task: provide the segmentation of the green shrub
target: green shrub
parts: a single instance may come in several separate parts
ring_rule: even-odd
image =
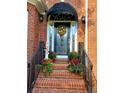
[[[68,57],[70,60],[74,58],[78,58],[79,56],[80,55],[76,52],[70,52],[68,55]]]
[[[84,74],[84,66],[81,64],[77,65],[73,64],[71,64],[68,66],[68,70],[73,73],[77,73],[81,75],[82,77]]]
[[[78,66],[73,64],[72,64],[68,66],[68,70],[71,72],[77,73],[79,70]]]
[[[56,53],[55,52],[51,52],[50,50],[48,57],[51,59],[55,59],[56,57]]]
[[[46,59],[43,64],[42,69],[43,72],[46,73],[51,73],[53,70],[52,66],[53,68],[53,64],[51,59]]]
[[[53,72],[53,64],[51,59],[48,59],[44,60],[43,64],[39,65],[36,66],[41,69],[41,73],[42,71],[45,75]]]

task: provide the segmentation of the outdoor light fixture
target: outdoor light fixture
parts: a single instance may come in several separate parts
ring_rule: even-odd
[[[44,16],[42,15],[40,15],[40,21],[43,22]]]
[[[47,12],[43,12],[42,15],[45,15],[46,13]]]
[[[85,23],[85,16],[82,16],[81,19],[82,23],[86,24]]]
[[[46,11],[44,12],[40,15],[40,21],[43,22],[45,14],[46,14]]]

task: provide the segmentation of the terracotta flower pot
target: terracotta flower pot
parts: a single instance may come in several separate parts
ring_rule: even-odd
[[[55,59],[52,59],[53,64],[55,61]]]
[[[71,64],[75,64],[75,65],[79,64],[79,59],[78,58],[74,58],[70,60]]]

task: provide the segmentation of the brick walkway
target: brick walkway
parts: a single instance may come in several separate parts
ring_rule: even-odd
[[[57,62],[55,62],[53,67],[54,69],[53,73],[49,73],[51,74],[47,77],[46,77],[41,73],[39,73],[39,74],[33,89],[32,92],[33,93],[87,93],[85,88],[85,84],[84,81],[81,76],[77,74],[71,73],[67,70],[68,63],[66,62],[61,63]],[[59,61],[58,59],[57,61]]]

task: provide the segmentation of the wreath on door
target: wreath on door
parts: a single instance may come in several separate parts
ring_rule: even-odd
[[[57,33],[61,36],[63,36],[66,32],[66,26],[64,25],[59,25],[57,28]]]

